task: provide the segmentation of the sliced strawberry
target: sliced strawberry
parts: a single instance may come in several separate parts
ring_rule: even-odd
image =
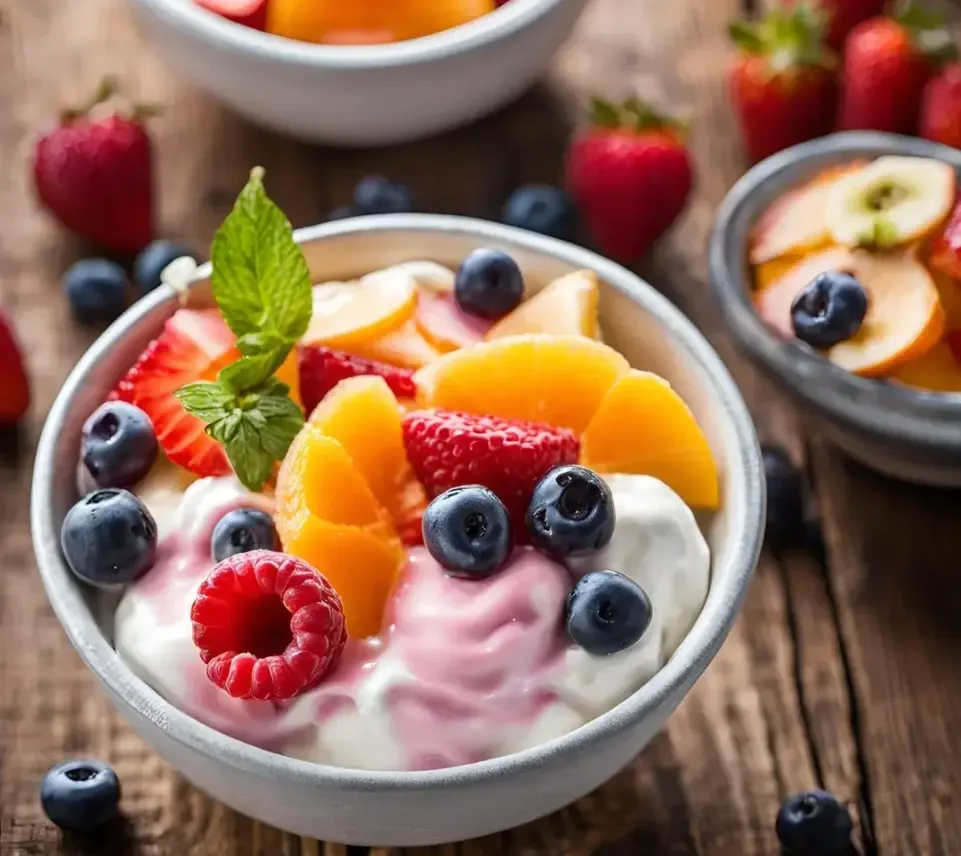
[[[233,22],[261,31],[265,30],[267,21],[267,10],[268,0],[196,0],[197,4]]]
[[[222,446],[206,434],[204,423],[196,417],[186,412],[174,394],[181,386],[200,380],[213,379],[219,369],[240,355],[234,349],[234,336],[216,310],[192,310],[180,309],[167,321],[160,336],[151,342],[134,365],[117,385],[110,398],[129,402],[142,409],[151,419],[160,446],[171,461],[199,476],[216,476],[229,474],[232,470]]]
[[[416,391],[412,370],[395,366],[388,363],[364,358],[318,345],[303,345],[299,351],[299,381],[301,398],[305,412],[309,415],[326,394],[342,380],[361,375],[375,375],[383,378],[396,397],[409,400],[415,397]]]
[[[558,465],[576,463],[579,451],[579,441],[572,431],[559,427],[437,409],[408,412],[403,419],[403,438],[410,465],[432,499],[450,488],[470,484],[479,484],[494,492],[507,508],[511,516],[516,541],[527,542],[525,516],[533,490],[544,475]]]

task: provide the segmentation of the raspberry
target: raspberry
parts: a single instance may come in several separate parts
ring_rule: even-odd
[[[305,412],[309,415],[326,394],[342,380],[359,375],[375,375],[383,378],[396,397],[412,399],[416,394],[416,387],[413,378],[413,371],[375,360],[371,360],[317,345],[301,346],[299,353],[299,373],[300,393]]]
[[[318,684],[336,663],[347,640],[342,603],[337,593],[324,577],[301,559],[268,550],[258,550],[231,556],[215,566],[199,588],[191,610],[194,641],[207,668],[207,678],[235,699],[287,700]]]
[[[442,410],[423,410],[407,413],[403,420],[403,436],[408,458],[418,478],[424,485],[430,497],[434,497],[453,487],[470,484],[479,484],[494,492],[510,512],[516,540],[526,540],[525,515],[533,490],[544,475],[556,466],[578,462],[579,442],[574,433],[567,429],[528,422]]]

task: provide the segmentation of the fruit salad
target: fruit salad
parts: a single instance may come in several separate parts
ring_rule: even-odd
[[[833,364],[857,376],[879,379],[934,392],[961,392],[961,205],[954,168],[935,159],[884,155],[872,161],[854,161],[829,168],[778,198],[755,225],[748,251],[754,282],[753,301],[758,312],[779,335],[804,343]]]
[[[493,11],[507,0],[365,0],[361,2],[346,2],[342,0],[194,0],[198,5],[235,23],[258,30],[299,41],[332,45],[372,45],[409,40],[429,35],[467,23]]]
[[[67,564],[83,584],[121,592],[112,625],[115,648],[130,668],[174,705],[211,727],[266,749],[319,763],[381,771],[452,767],[508,754],[565,734],[612,708],[652,678],[691,628],[707,595],[711,557],[694,511],[707,521],[719,505],[719,477],[705,433],[666,380],[636,368],[600,338],[597,279],[590,270],[575,271],[536,289],[510,255],[496,248],[476,248],[454,270],[432,261],[412,260],[347,281],[314,284],[287,221],[265,192],[257,169],[213,241],[211,287],[217,308],[177,310],[83,426],[78,471],[80,498],[64,519],[60,541]]]

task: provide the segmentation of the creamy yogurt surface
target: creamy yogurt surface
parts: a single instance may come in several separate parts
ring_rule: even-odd
[[[221,516],[241,506],[272,511],[270,498],[246,491],[234,478],[206,478],[183,488],[172,471],[161,470],[146,480],[137,492],[156,517],[161,536],[157,563],[149,574],[126,590],[115,615],[116,650],[137,674],[172,703],[204,723],[253,744],[315,762],[373,770],[413,770],[452,766],[513,753],[567,733],[612,708],[644,684],[666,661],[692,625],[707,595],[710,561],[708,547],[689,507],[665,484],[649,476],[615,475],[606,477],[614,497],[617,521],[612,542],[595,554],[563,566],[531,548],[516,548],[505,568],[481,581],[449,576],[424,548],[410,548],[378,637],[350,640],[334,671],[317,687],[286,704],[233,699],[210,682],[192,638],[190,608],[198,586],[213,568],[209,539]],[[563,629],[565,602],[580,575],[599,569],[617,570],[643,586],[653,605],[653,622],[637,644],[612,656],[593,656],[572,643]]]

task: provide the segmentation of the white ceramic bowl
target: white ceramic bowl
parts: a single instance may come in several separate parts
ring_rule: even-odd
[[[706,603],[692,630],[663,669],[626,701],[577,731],[512,756],[445,770],[410,773],[364,772],[316,765],[263,751],[218,733],[183,714],[138,679],[114,652],[104,628],[110,629],[112,602],[80,585],[66,567],[59,549],[59,529],[65,513],[77,498],[73,481],[82,424],[177,306],[176,297],[166,285],[139,302],[106,331],[76,365],[53,406],[38,446],[31,504],[32,531],[40,573],[54,609],[74,646],[102,683],[120,713],[169,763],[203,790],[237,810],[285,830],[330,841],[375,845],[413,846],[468,838],[515,826],[558,809],[595,788],[632,760],[660,729],[719,649],[737,614],[757,560],[763,529],[764,491],[756,436],[740,394],[719,358],[690,322],[660,294],[627,270],[584,249],[500,225],[462,218],[420,215],[396,215],[345,220],[297,232],[316,281],[347,278],[404,260],[430,258],[453,267],[476,246],[498,246],[514,255],[533,287],[575,269],[592,267],[602,280],[601,319],[606,339],[635,365],[660,373],[672,382],[704,427],[721,471],[722,508],[706,528],[712,551],[712,579]],[[208,305],[207,280],[199,280],[187,296],[192,305]]]
[[[461,125],[493,111],[526,91],[545,70],[555,52],[568,37],[588,0],[512,0],[507,5],[470,23],[420,39],[376,46],[330,46],[309,44],[254,31],[221,18],[187,0],[130,0],[143,34],[174,71],[253,122],[307,141],[354,146],[373,146],[410,141]]]

